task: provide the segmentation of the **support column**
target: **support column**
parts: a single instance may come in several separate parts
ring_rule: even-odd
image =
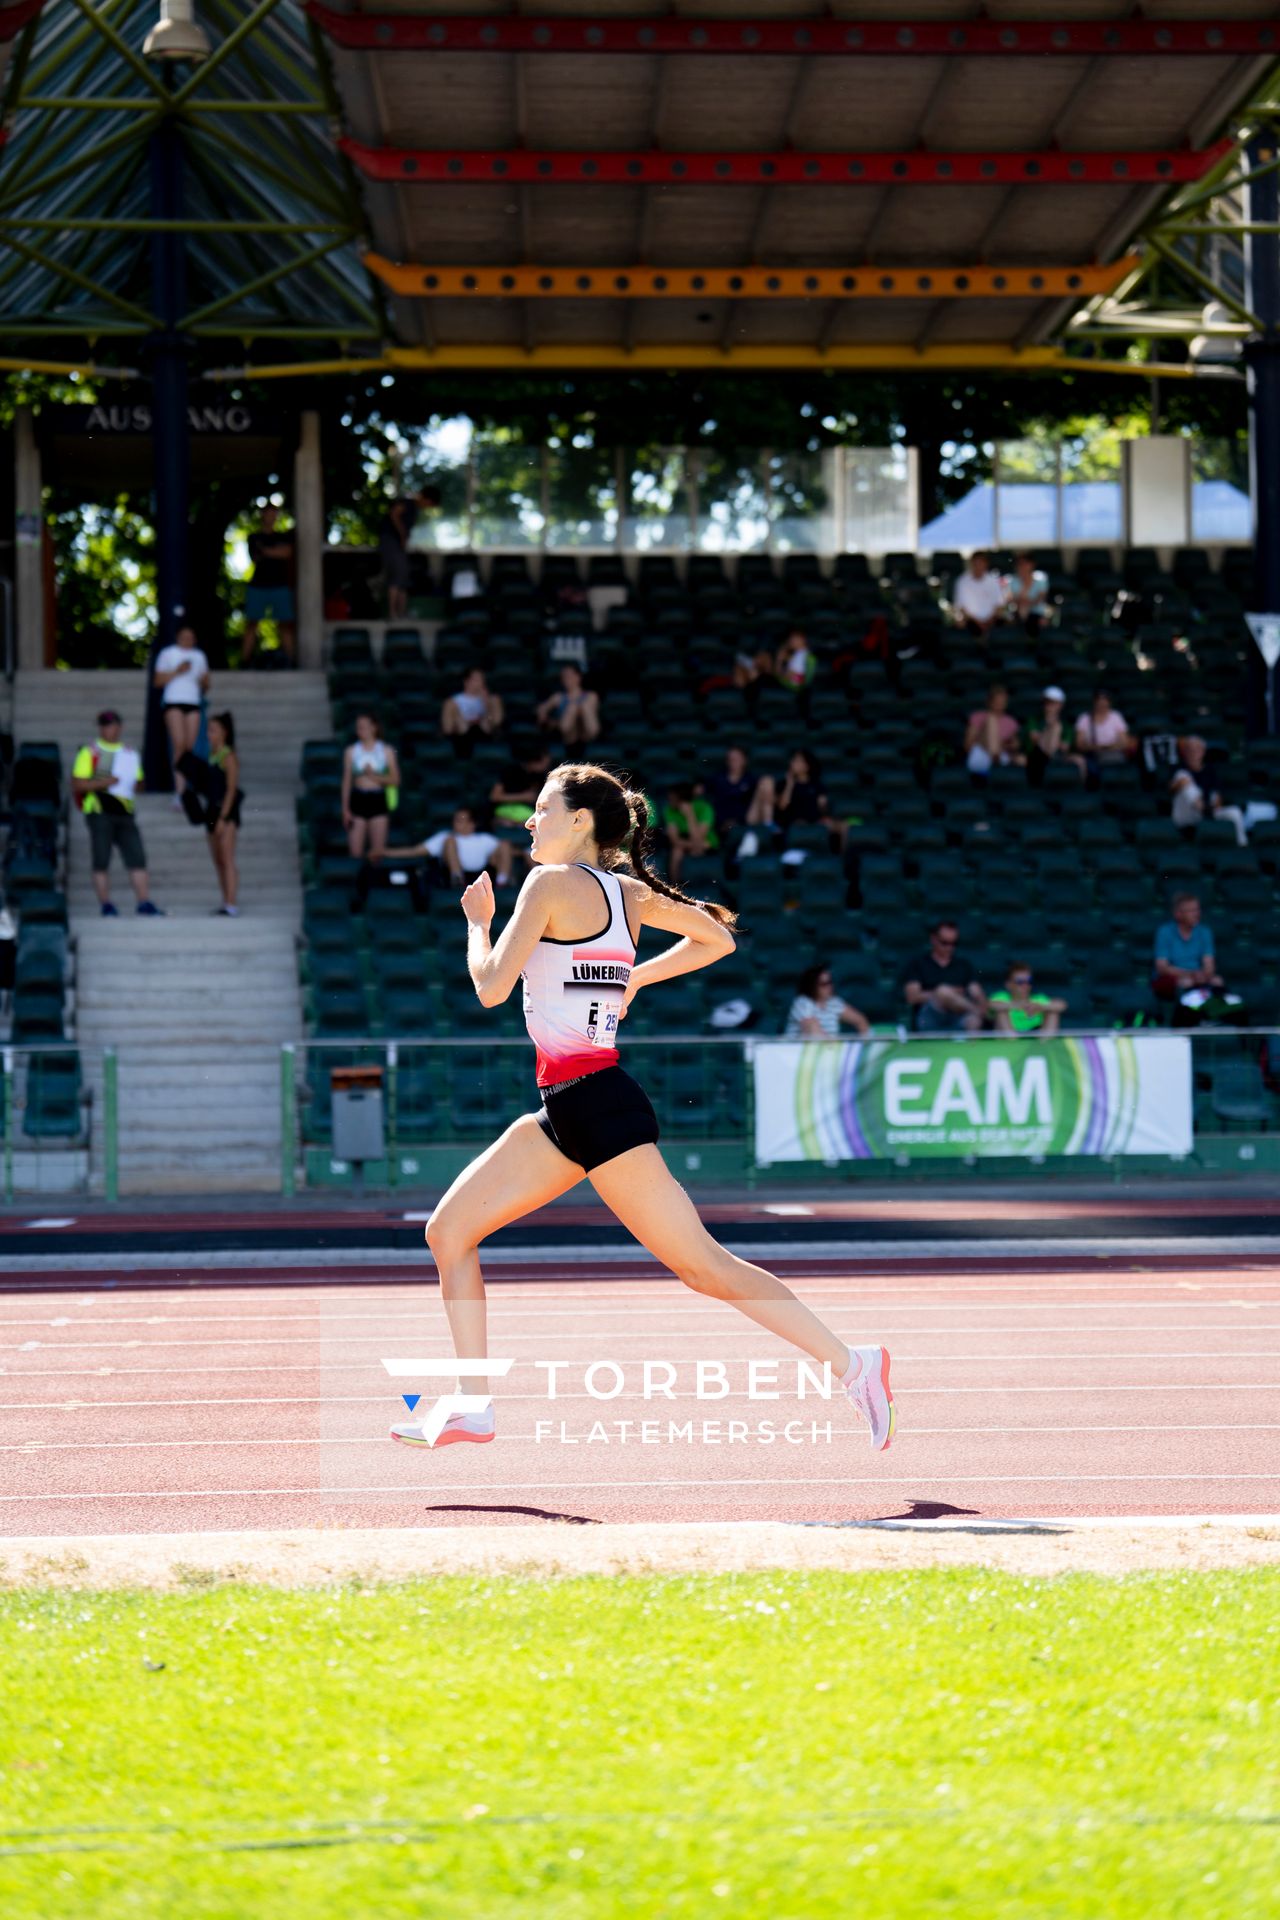
[[[296,548],[296,601],[298,664],[302,670],[322,670],[324,629],[323,555],[325,546],[325,524],[319,412],[305,409],[300,416],[299,444],[295,458],[293,498]]]
[[[170,645],[187,610],[190,466],[187,345],[180,329],[186,308],[186,240],[182,232],[157,230],[152,239],[153,304],[160,326],[152,342],[154,496],[156,540],[158,617],[157,649]],[[181,129],[172,117],[163,118],[150,141],[150,211],[156,220],[175,221],[183,217],[183,154]],[[159,698],[152,686],[148,696],[147,734],[144,755],[147,785],[154,790],[168,790],[173,784]]]
[[[1280,218],[1280,186],[1274,170],[1251,180],[1247,194],[1247,222],[1271,224],[1273,231],[1245,235],[1246,301],[1263,328],[1246,346],[1250,411],[1250,459],[1257,600],[1252,612],[1280,612],[1280,239],[1273,227]],[[1268,703],[1274,714],[1277,704],[1276,668],[1268,670],[1258,656],[1251,679],[1251,721],[1256,725]],[[1251,172],[1276,158],[1275,136],[1268,130],[1251,140],[1246,151]],[[1271,702],[1266,702],[1268,674],[1271,680]]]
[[[45,668],[45,604],[43,551],[44,529],[41,458],[32,410],[20,407],[15,413],[14,434],[15,456],[15,647],[17,668],[26,671]]]

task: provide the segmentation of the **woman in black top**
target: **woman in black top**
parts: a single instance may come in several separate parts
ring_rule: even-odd
[[[821,772],[815,755],[806,749],[798,749],[791,754],[786,772],[778,784],[775,817],[776,823],[785,831],[797,823],[820,824],[826,829],[839,849],[843,849],[846,825],[832,816],[827,795],[822,788]]]

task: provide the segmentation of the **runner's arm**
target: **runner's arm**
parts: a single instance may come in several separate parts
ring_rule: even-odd
[[[710,965],[735,950],[736,944],[733,934],[697,903],[673,900],[648,888],[641,905],[640,922],[681,936],[670,948],[633,968],[627,992],[628,1003],[638,990]]]
[[[513,914],[495,944],[491,946],[490,927],[496,904],[490,875],[486,872],[464,890],[460,900],[468,921],[467,965],[481,1005],[492,1008],[506,1001],[549,923],[552,902],[559,884],[559,875],[548,869],[537,869],[528,876],[517,899]]]

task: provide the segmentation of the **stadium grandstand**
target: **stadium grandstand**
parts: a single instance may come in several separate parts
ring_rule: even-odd
[[[687,888],[740,914],[737,954],[633,1009],[680,1167],[737,1176],[752,1166],[749,1040],[784,1030],[804,970],[829,965],[839,994],[887,1038],[911,1026],[903,972],[934,924],[953,922],[989,998],[1017,962],[1075,1035],[1181,1023],[1188,1010],[1152,991],[1152,940],[1176,893],[1198,896],[1230,997],[1196,1033],[1195,1148],[1206,1165],[1267,1148],[1280,1114],[1280,776],[1267,617],[1280,609],[1280,207],[1272,93],[1280,20],[1271,4],[1179,5],[791,6],[418,7],[166,0],[160,11],[22,3],[0,7],[2,314],[9,403],[5,903],[13,938],[3,1118],[8,1191],[277,1189],[356,1178],[333,1133],[334,1068],[381,1069],[385,1136],[364,1177],[433,1186],[528,1101],[518,1005],[482,1010],[458,963],[456,894],[442,840],[462,807],[518,879],[526,838],[500,797],[518,771],[590,752],[645,784],[659,840]],[[415,422],[435,415],[434,381],[670,375],[880,375],[901,385],[952,372],[1002,392],[1033,376],[1175,388],[1248,385],[1251,494],[1210,478],[1187,434],[1154,430],[1089,465],[1067,446],[999,449],[971,539],[930,539],[912,440],[722,458],[692,442],[652,458],[598,436],[577,470],[549,444],[441,454],[404,555],[336,540],[335,396],[370,385]],[[296,671],[226,671],[220,637],[201,632],[243,770],[240,913],[209,919],[212,873],[176,799],[156,665],[198,602],[194,539],[207,485],[253,476],[289,509]],[[65,661],[47,491],[103,502],[123,476],[154,495],[155,631],[146,669]],[[157,915],[103,915],[72,780],[99,713],[116,712],[147,773],[136,807]],[[398,756],[392,845],[435,854],[372,861],[352,841],[343,757],[364,714]],[[1002,603],[994,623],[964,618],[970,546],[988,548]],[[759,820],[715,808],[728,751],[745,753]],[[478,669],[490,708],[461,740],[441,719]],[[1035,740],[1050,687],[1064,736],[1046,755]],[[574,735],[559,716],[587,694],[592,728]],[[1189,767],[1204,807],[1193,819],[1174,786]],[[1036,601],[1017,600],[1017,557],[1028,554]],[[1124,738],[1098,735],[1100,689]]]

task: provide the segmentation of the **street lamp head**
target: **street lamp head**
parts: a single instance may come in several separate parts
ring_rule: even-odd
[[[208,58],[211,51],[208,37],[195,18],[194,0],[160,0],[160,19],[148,34],[143,47],[144,58],[159,62],[184,62],[198,63]]]

